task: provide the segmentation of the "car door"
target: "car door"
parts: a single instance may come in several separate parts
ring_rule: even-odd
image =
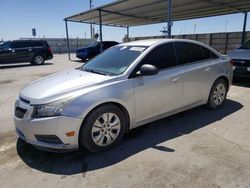
[[[136,120],[137,124],[142,124],[146,121],[156,118],[167,113],[170,113],[181,107],[183,83],[181,78],[182,74],[181,70],[176,66],[176,60],[174,48],[172,43],[168,43],[155,48],[153,51],[144,58],[137,68],[138,70],[144,64],[150,64],[154,65],[159,68],[159,72],[157,75],[149,76],[139,76],[135,77],[135,104]]]
[[[28,57],[30,60],[31,62],[33,58],[36,53],[41,54],[45,55],[44,54],[43,50],[44,48],[44,44],[42,42],[38,41],[31,41],[33,42],[29,42],[31,43],[27,45],[28,47]]]
[[[13,58],[12,56],[12,52],[10,48],[10,42],[7,42],[3,43],[0,47],[0,63],[6,63],[11,62],[12,58]]]
[[[31,50],[30,42],[22,41],[13,41],[11,44],[12,54],[13,52],[14,56],[13,60],[17,62],[22,62],[29,61],[30,57],[29,59],[30,53],[30,48]]]
[[[183,75],[183,85],[184,83],[183,92],[183,107],[189,107],[201,104],[206,100],[206,96],[211,85],[211,79],[213,78],[212,71],[213,63],[213,58],[210,59],[207,53],[207,58],[205,53],[209,52],[200,45],[188,42],[174,42],[175,47],[177,56],[177,63],[182,67]]]

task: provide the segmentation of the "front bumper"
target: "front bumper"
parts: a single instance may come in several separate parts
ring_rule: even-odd
[[[78,149],[78,135],[82,121],[82,119],[75,118],[63,116],[56,116],[58,117],[39,118],[27,120],[14,117],[14,121],[16,129],[16,131],[19,137],[26,142],[31,144],[40,149],[52,151],[61,150],[73,150]],[[53,135],[59,138],[61,142],[60,143],[46,142],[38,140],[36,135]],[[72,131],[75,131],[75,135],[70,137],[69,137],[65,134]]]
[[[234,66],[233,69],[233,73],[234,77],[250,77],[250,67],[240,66]]]
[[[53,54],[51,54],[47,56],[46,59],[46,60],[50,60],[53,59]]]

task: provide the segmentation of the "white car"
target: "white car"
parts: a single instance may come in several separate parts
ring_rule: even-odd
[[[21,90],[20,94],[16,101],[14,120],[17,133],[21,139],[39,148],[53,151],[58,150],[69,150],[76,149],[81,145],[93,152],[106,150],[118,143],[126,132],[139,126],[200,105],[206,104],[214,110],[223,104],[232,81],[232,66],[228,58],[223,57],[220,53],[208,46],[199,42],[189,40],[165,39],[152,40],[138,41],[118,45],[109,49],[79,68],[64,71],[41,79],[30,84]]]

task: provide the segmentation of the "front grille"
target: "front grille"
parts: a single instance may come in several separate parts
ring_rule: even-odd
[[[15,110],[15,116],[21,119],[23,118],[26,112],[26,110],[19,107],[16,107]]]
[[[54,144],[63,144],[63,143],[57,136],[53,135],[35,135],[36,139],[41,142],[49,143]]]

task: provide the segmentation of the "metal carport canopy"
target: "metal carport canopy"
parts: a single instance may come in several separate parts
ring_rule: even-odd
[[[66,33],[67,37],[68,51],[69,60],[70,58],[69,46],[68,33],[68,28],[67,21],[94,24],[98,24],[100,27],[100,41],[102,44],[102,25],[112,26],[123,27],[127,28],[127,33],[129,38],[129,27],[167,22],[168,26],[168,37],[171,38],[171,31],[172,21],[176,21],[207,17],[214,16],[237,13],[243,13],[245,14],[243,26],[242,39],[242,44],[245,39],[245,33],[247,18],[247,12],[250,11],[250,0],[119,0],[112,3],[102,6],[65,18]],[[100,51],[102,51],[102,45],[100,45]]]
[[[102,19],[101,18],[102,25],[114,26],[127,27],[143,25],[159,23],[168,22],[168,0],[120,0],[109,4],[87,11],[65,18],[66,21],[80,22],[87,23],[100,24],[99,14],[100,10]],[[244,13],[250,11],[250,0],[172,0],[171,13],[171,21],[175,21],[206,17],[222,15],[236,13]]]

